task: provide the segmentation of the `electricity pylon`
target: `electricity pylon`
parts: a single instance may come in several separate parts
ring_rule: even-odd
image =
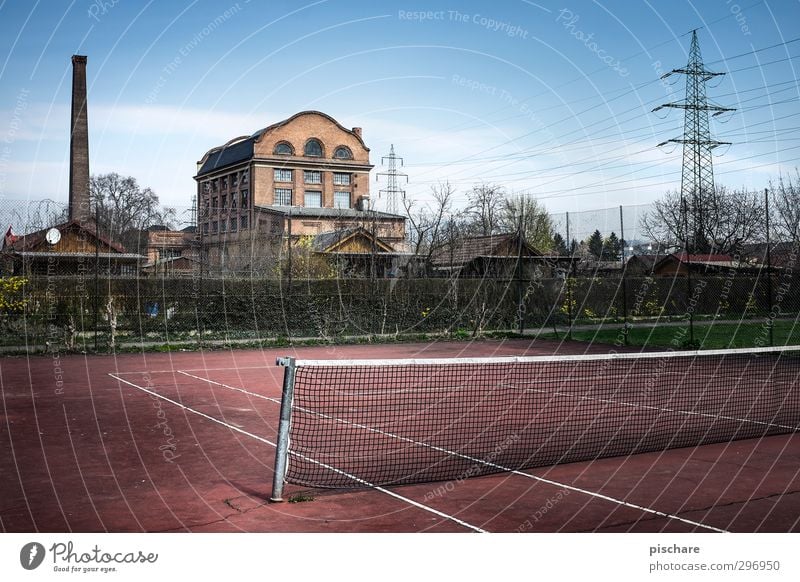
[[[685,68],[673,70],[663,75],[662,79],[674,74],[686,74],[686,96],[683,102],[667,103],[656,107],[653,111],[665,108],[677,108],[685,111],[683,136],[660,143],[659,147],[668,143],[683,144],[683,155],[680,209],[681,225],[676,228],[677,233],[683,228],[684,248],[687,253],[708,253],[713,250],[714,230],[713,218],[708,216],[709,206],[714,202],[715,194],[712,155],[712,150],[721,145],[730,145],[730,142],[723,142],[712,139],[709,123],[709,112],[716,116],[736,109],[709,104],[706,95],[705,82],[724,73],[705,70],[695,29],[692,34],[688,63]]]

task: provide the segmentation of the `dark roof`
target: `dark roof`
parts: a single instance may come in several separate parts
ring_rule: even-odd
[[[301,115],[316,114],[328,119],[341,129],[355,136],[365,149],[369,151],[360,135],[344,127],[331,116],[319,111],[311,110],[305,110],[297,113],[284,120],[275,123],[259,130],[248,136],[242,136],[229,141],[225,145],[209,150],[203,158],[202,165],[196,174],[199,176],[227,166],[235,164],[252,158],[254,153],[254,143],[259,140],[266,133],[289,123]]]
[[[795,244],[788,242],[777,242],[770,245],[770,260],[773,265],[778,266],[784,266],[788,263],[795,248]],[[767,243],[750,243],[742,246],[740,254],[742,260],[754,263],[766,263],[767,259]]]
[[[101,235],[97,234],[96,229],[93,223],[80,223],[74,219],[64,223],[50,227],[45,228],[35,232],[19,236],[18,240],[10,244],[6,249],[17,252],[28,251],[41,243],[44,239],[47,232],[53,227],[63,233],[67,230],[72,227],[85,231],[119,253],[126,253],[126,249],[120,244],[112,241]]]
[[[431,261],[436,265],[445,265],[454,266],[463,265],[479,257],[486,256],[513,256],[506,253],[500,255],[500,247],[506,243],[512,243],[516,246],[517,236],[515,232],[495,235],[466,237],[456,242],[453,247],[442,248],[432,256]],[[541,252],[525,243],[526,255],[541,256]]]
[[[315,251],[324,251],[334,244],[346,238],[358,230],[358,228],[350,228],[322,233],[315,236],[312,242],[312,246]]]
[[[647,269],[652,269],[655,264],[664,256],[662,255],[650,254],[652,255],[635,255],[629,258],[629,262],[635,260],[641,263]]]
[[[202,175],[224,167],[250,159],[253,156],[255,137],[253,136],[235,139],[218,148],[213,149],[208,152],[202,165],[197,174]]]
[[[348,218],[368,221],[373,215],[377,218],[386,219],[398,219],[405,220],[404,216],[375,211],[365,211],[349,208],[331,208],[315,207],[283,206],[273,205],[271,206],[256,206],[256,208],[273,212],[293,217],[324,218]]]
[[[736,260],[728,254],[690,254],[688,255],[684,252],[666,255],[655,264],[654,270],[659,270],[663,265],[667,264],[671,261],[676,261],[694,268],[719,269],[729,268],[732,269],[740,269],[747,266],[746,264]]]

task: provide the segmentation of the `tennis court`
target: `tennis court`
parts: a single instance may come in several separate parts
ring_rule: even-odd
[[[496,341],[295,348],[223,352],[11,358],[0,362],[3,400],[0,525],[4,531],[77,531],[430,532],[685,531],[786,532],[800,530],[800,459],[798,365],[791,359],[704,363],[699,359],[672,367],[664,375],[660,358],[617,369],[621,360],[578,375],[563,366],[530,371],[501,364],[492,373],[479,367],[453,374],[427,370],[421,376],[384,369],[383,380],[350,375],[316,382],[327,391],[296,396],[295,428],[309,431],[305,441],[294,433],[283,503],[271,503],[284,368],[275,364],[277,357],[317,360],[480,358],[585,353],[587,345],[524,340]],[[657,401],[646,379],[656,370],[676,386],[695,386],[695,395]],[[409,414],[409,404],[444,420],[447,430],[420,424],[424,416]],[[482,395],[474,390],[493,375],[498,389]],[[630,387],[637,386],[644,399],[630,401]],[[603,355],[609,349],[597,345],[588,351]],[[699,438],[703,446],[683,446]]]

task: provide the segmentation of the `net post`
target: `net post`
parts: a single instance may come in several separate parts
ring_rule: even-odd
[[[272,493],[270,502],[281,502],[288,458],[289,432],[290,427],[296,367],[294,357],[277,358],[276,365],[281,365],[285,367],[280,411],[280,416],[275,461]]]

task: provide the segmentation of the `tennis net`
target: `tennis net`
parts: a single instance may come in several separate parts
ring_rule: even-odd
[[[493,473],[798,431],[800,420],[800,347],[564,356],[388,360],[281,360],[286,365],[274,497],[279,500],[284,481],[306,486],[345,488],[460,479]]]

